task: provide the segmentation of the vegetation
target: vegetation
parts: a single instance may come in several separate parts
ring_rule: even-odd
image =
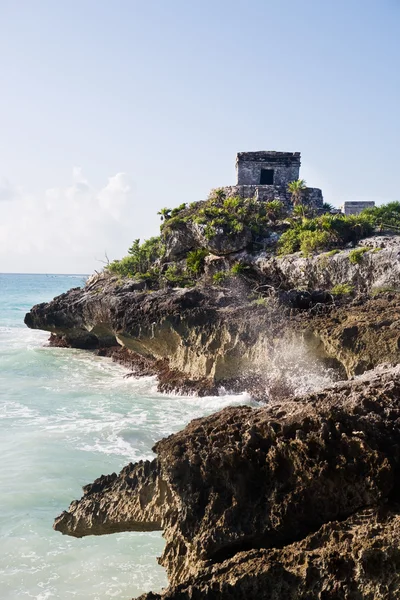
[[[354,290],[354,286],[350,284],[346,283],[344,284],[338,284],[333,287],[330,292],[331,294],[335,296],[344,295],[348,295],[352,294]]]
[[[362,248],[353,249],[350,253],[349,256],[349,261],[353,264],[357,264],[361,262],[364,254],[370,249],[364,247]]]
[[[154,267],[154,263],[163,256],[165,249],[160,237],[153,237],[140,244],[140,239],[136,239],[128,250],[128,255],[122,259],[111,262],[107,267],[110,272],[118,275],[132,277],[136,275],[145,274],[149,272]]]
[[[373,225],[369,219],[362,214],[349,216],[324,214],[324,215],[310,219],[305,217],[300,221],[296,220],[292,220],[291,226],[287,231],[283,233],[279,241],[278,248],[278,253],[282,255],[295,252],[302,250],[306,252],[328,250],[335,247],[343,247],[350,243],[354,245],[361,238],[372,234],[374,229]],[[313,236],[304,232],[314,232]]]
[[[247,270],[250,268],[246,265],[240,262],[236,262],[231,268],[230,270],[230,274],[234,276],[236,276],[242,274]]]
[[[210,198],[201,202],[183,203],[174,209],[162,208],[158,213],[162,220],[160,236],[151,238],[142,243],[136,238],[124,258],[112,262],[105,267],[110,273],[123,277],[134,277],[145,281],[150,289],[173,285],[178,286],[194,285],[204,270],[204,261],[209,252],[207,241],[217,235],[234,237],[243,232],[251,233],[252,240],[249,245],[249,250],[263,246],[266,237],[274,233],[278,241],[275,251],[279,256],[300,251],[305,255],[324,252],[319,267],[326,267],[330,257],[344,248],[354,246],[349,255],[349,261],[354,264],[360,263],[365,251],[378,252],[381,248],[353,248],[360,239],[387,228],[400,229],[400,202],[393,202],[383,206],[365,210],[359,215],[331,214],[331,205],[323,204],[324,214],[317,215],[302,202],[305,181],[299,180],[288,185],[295,206],[292,215],[287,214],[284,204],[278,198],[268,202],[257,201],[252,198],[226,197],[225,189],[214,190]],[[165,246],[172,232],[181,229],[185,245],[186,235],[195,248],[185,253],[179,260],[168,263]],[[212,281],[220,286],[226,279],[241,275],[251,267],[239,261],[229,271],[216,272]],[[204,237],[203,247],[194,239],[199,239],[198,231],[189,231],[192,223],[196,224]],[[352,293],[347,283],[345,287],[336,285],[332,293]]]
[[[216,285],[222,285],[225,281],[228,276],[228,274],[224,271],[217,271],[213,276],[213,283]]]
[[[167,208],[162,208],[157,213],[161,218],[162,221],[169,219],[171,215],[171,209]]]
[[[186,262],[188,271],[194,275],[198,275],[202,272],[204,264],[204,258],[210,253],[206,249],[202,248],[203,249],[196,249],[189,252],[186,258]]]
[[[372,222],[379,229],[389,228],[400,229],[400,202],[395,201],[384,205],[372,208],[365,209],[361,214]]]
[[[400,289],[399,288],[389,287],[381,286],[383,287],[376,287],[371,290],[371,296],[376,296],[380,294],[389,293],[396,293],[396,294],[400,293]]]
[[[294,208],[301,207],[303,216],[304,216],[304,209],[302,200],[303,196],[303,193],[306,188],[306,181],[303,179],[300,179],[293,181],[288,184],[288,190],[291,195]]]

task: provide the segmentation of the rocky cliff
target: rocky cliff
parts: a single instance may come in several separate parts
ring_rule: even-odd
[[[257,410],[246,407],[226,409],[212,416],[194,421],[182,431],[155,444],[155,460],[128,465],[119,475],[104,476],[84,488],[84,496],[56,519],[55,530],[78,537],[128,530],[163,530],[167,545],[160,560],[167,570],[171,587],[162,595],[147,594],[146,599],[254,598],[379,599],[398,598],[400,591],[399,513],[400,421],[400,367],[376,371],[315,394],[285,400]]]
[[[84,289],[73,289],[50,302],[33,307],[24,322],[30,327],[45,330],[53,333],[53,342],[80,348],[101,348],[118,345],[136,356],[142,357],[151,363],[152,372],[160,376],[160,389],[169,391],[173,389],[214,394],[221,385],[234,390],[259,388],[256,394],[261,396],[268,387],[272,372],[281,364],[281,371],[293,369],[295,363],[302,363],[304,372],[318,372],[325,366],[334,367],[340,377],[357,374],[385,362],[397,363],[400,356],[400,298],[396,291],[382,293],[372,297],[364,295],[353,300],[349,297],[338,300],[324,289],[317,291],[289,290],[291,282],[286,281],[287,291],[248,279],[247,275],[224,282],[219,286],[199,285],[194,288],[168,288],[161,290],[144,290],[143,282],[103,275],[91,279]],[[370,262],[382,259],[383,251],[372,255],[365,264],[366,272],[379,272],[378,266]],[[266,295],[253,294],[257,285]],[[388,254],[382,266],[393,262]],[[297,347],[297,354],[290,356],[292,347]],[[311,257],[309,270],[316,260]],[[338,254],[328,259],[336,262]],[[355,265],[360,273],[361,265]]]

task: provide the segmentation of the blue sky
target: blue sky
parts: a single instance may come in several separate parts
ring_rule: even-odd
[[[43,272],[88,272],[100,267],[105,250],[111,259],[122,256],[133,239],[157,234],[159,222],[157,209],[205,198],[210,188],[235,182],[234,164],[236,151],[265,150],[302,151],[302,175],[310,186],[321,187],[326,201],[337,205],[347,199],[372,199],[379,202],[398,199],[400,120],[399,116],[400,0],[339,0],[327,3],[321,0],[204,0],[198,3],[180,0],[0,0],[0,215],[0,271]]]

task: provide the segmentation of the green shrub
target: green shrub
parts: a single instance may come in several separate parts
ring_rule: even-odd
[[[189,277],[187,273],[184,272],[175,264],[169,266],[163,274],[163,278],[167,283],[172,285],[175,287],[186,287],[195,285],[195,282]]]
[[[231,268],[230,270],[230,274],[234,276],[242,274],[247,270],[249,269],[249,266],[246,265],[240,262],[236,262]]]
[[[350,284],[346,283],[347,284],[338,284],[333,287],[330,292],[333,295],[349,295],[353,293],[354,291],[354,286]]]
[[[372,234],[374,230],[374,228],[369,219],[362,214],[349,216],[324,214],[319,217],[311,218],[303,218],[301,221],[293,219],[291,223],[290,229],[283,233],[278,244],[278,254],[286,254],[298,251],[301,247],[302,239],[305,239],[304,246],[306,251],[310,246],[316,250],[327,249],[332,246],[343,247],[350,243],[355,244],[362,238]],[[308,234],[304,235],[304,231],[313,232],[326,232],[330,236],[317,236],[313,237]]]
[[[203,268],[205,257],[210,253],[205,249],[196,249],[189,252],[186,259],[187,268],[189,272],[195,275],[199,275]]]
[[[267,307],[268,305],[268,299],[264,297],[259,297],[251,302],[251,304],[259,306],[262,306]]]
[[[171,218],[173,218],[175,217],[182,211],[186,208],[186,203],[183,203],[177,207],[173,209],[172,208],[171,214]]]
[[[363,255],[370,249],[362,247],[364,248],[360,248],[354,249],[349,253],[349,259],[350,263],[354,264],[358,264],[362,261]]]
[[[381,287],[376,287],[371,290],[371,296],[375,297],[376,296],[380,294],[387,293],[400,293],[400,289],[399,288],[395,288],[388,286],[387,287],[383,286]]]
[[[331,239],[331,235],[326,231],[306,231],[301,232],[299,236],[300,242],[300,249],[304,255],[308,255],[313,252],[323,250],[330,246],[329,245]]]
[[[226,272],[224,271],[217,271],[213,276],[213,283],[216,285],[222,285],[228,276]]]
[[[365,209],[361,214],[365,218],[369,220],[376,227],[380,227],[384,228],[385,226],[397,228],[400,228],[400,202],[395,201],[384,205],[372,208]]]

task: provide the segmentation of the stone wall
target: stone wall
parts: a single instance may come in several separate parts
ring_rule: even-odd
[[[237,170],[237,185],[260,185],[261,169],[267,169],[274,171],[273,185],[277,186],[286,186],[290,182],[299,179],[300,159],[300,153],[270,152],[245,152],[237,154],[236,164]]]
[[[364,209],[369,208],[374,208],[376,202],[372,201],[347,201],[340,207],[342,212],[346,215],[357,215],[361,213]]]
[[[288,209],[292,208],[291,194],[289,193],[286,185],[279,186],[273,185],[237,185],[235,186],[227,186],[223,188],[227,197],[238,196],[244,198],[250,198],[254,197],[257,200],[267,202],[277,199],[281,201]],[[323,203],[322,191],[317,188],[307,188],[304,192],[304,203],[315,208],[321,208]]]

